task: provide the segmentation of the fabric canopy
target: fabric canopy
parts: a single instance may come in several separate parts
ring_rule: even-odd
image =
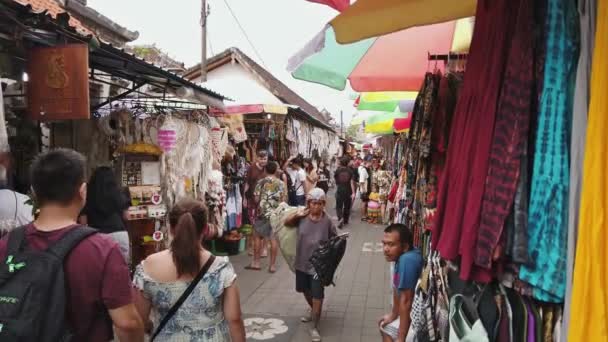
[[[366,110],[388,112],[393,112],[399,106],[400,111],[405,113],[413,110],[408,108],[408,106],[412,106],[417,96],[418,92],[363,92],[358,99],[357,106],[358,110]]]
[[[369,118],[380,113],[373,111],[359,111],[355,113],[350,122],[350,125],[360,125]]]
[[[365,133],[386,134],[393,134],[394,130],[394,123],[395,119],[404,118],[409,117],[408,113],[395,112],[393,113],[383,113],[372,116],[365,121]]]
[[[438,24],[412,28],[387,35],[382,37],[364,40],[353,44],[343,45],[337,43],[334,30],[330,27],[325,28],[325,39],[320,39],[318,35],[289,61],[288,68],[294,78],[325,85],[338,90],[344,90],[348,79],[354,90],[362,92],[393,91],[415,91],[419,89],[425,74],[429,69],[428,54],[440,54],[448,52],[453,47],[456,21]],[[470,42],[470,36],[461,39]],[[444,66],[438,65],[440,69]]]
[[[344,11],[344,10],[350,6],[350,4],[349,0],[308,0],[308,1],[316,3],[324,4],[333,8],[340,12]]]
[[[339,90],[344,90],[349,76],[361,59],[373,44],[376,39],[369,39],[352,44],[345,45],[341,45],[336,42],[334,30],[328,26],[323,33],[323,41],[319,42],[320,46],[311,47],[315,44],[308,44],[303,51],[291,58],[287,69],[292,72],[292,76],[297,79],[320,84]]]
[[[409,114],[407,118],[399,118],[394,120],[393,128],[395,133],[404,133],[409,131],[411,124],[411,113],[407,113]]]
[[[399,31],[412,27],[439,23],[475,15],[477,0],[358,0],[330,22],[336,33],[336,38],[339,43],[346,44]]]

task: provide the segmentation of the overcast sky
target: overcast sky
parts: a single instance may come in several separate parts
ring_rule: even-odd
[[[324,27],[327,22],[338,13],[329,7],[302,0],[207,0],[210,7],[210,13],[208,25],[208,56],[216,54],[232,46],[236,46],[269,70],[274,75],[315,106],[328,109],[339,123],[339,111],[344,110],[344,122],[349,122],[354,109],[349,91],[338,92],[330,88],[293,79],[286,70],[287,60]],[[174,58],[185,63],[187,67],[199,62],[201,46],[199,19],[200,15],[200,0],[183,0],[171,1],[149,0],[88,0],[88,5],[129,29],[139,31],[141,37],[134,43],[143,44],[155,44]],[[226,2],[230,5],[261,57],[262,62],[244,36],[229,11]]]

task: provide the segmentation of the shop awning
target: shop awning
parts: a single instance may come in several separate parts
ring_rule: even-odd
[[[209,112],[214,115],[235,115],[239,114],[243,115],[250,114],[259,114],[263,113],[272,114],[287,115],[290,106],[284,105],[280,105],[258,104],[250,104],[248,105],[242,105],[226,106],[222,109],[213,109]]]
[[[149,84],[165,90],[167,92],[189,100],[203,103],[218,108],[224,108],[223,100],[227,99],[226,97],[203,87],[162,68],[149,63],[142,59],[134,55],[128,53],[124,50],[102,42],[98,48],[90,48],[89,61],[93,76],[96,70],[128,80],[137,85]]]
[[[249,104],[247,105],[243,105],[225,106],[223,109],[211,108],[210,114],[218,116],[229,115],[243,115],[262,114],[291,115],[299,120],[311,123],[315,126],[328,130],[335,133],[335,130],[331,127],[312,116],[297,106],[266,104]]]
[[[440,23],[475,15],[477,0],[358,0],[330,22],[336,33],[336,40],[342,44],[346,44],[403,30],[412,27]]]

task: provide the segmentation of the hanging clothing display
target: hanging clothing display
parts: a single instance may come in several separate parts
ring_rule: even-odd
[[[570,313],[575,252],[576,248],[576,237],[578,232],[579,208],[582,183],[585,142],[586,134],[592,59],[595,34],[597,0],[581,0],[578,4],[581,34],[580,39],[581,43],[576,82],[573,107],[570,155],[570,185],[567,257],[567,269],[566,292],[564,310],[564,324],[562,330],[562,342],[566,342],[568,334],[568,323],[570,319]]]
[[[0,153],[10,152],[10,147],[8,141],[8,136],[6,124],[5,114],[4,110],[3,95],[2,87],[0,85]]]
[[[437,108],[437,95],[441,74],[426,73],[425,80],[418,97],[412,115],[412,121],[409,133],[405,156],[407,163],[405,167],[405,185],[404,189],[406,201],[405,217],[403,221],[414,234],[415,246],[423,245],[421,238],[425,225],[425,211],[427,188],[431,167],[431,135],[432,131],[431,120]]]
[[[454,115],[450,137],[445,171],[439,184],[437,210],[437,220],[432,233],[433,245],[443,257],[452,260],[460,258],[461,278],[466,279],[475,279],[487,282],[491,278],[488,271],[474,266],[474,251],[476,244],[482,200],[488,167],[493,132],[503,71],[504,73],[510,41],[514,34],[520,0],[499,0],[495,1],[478,1],[475,27],[463,85]],[[483,88],[483,94],[478,93]]]
[[[529,239],[528,248],[534,264],[521,266],[519,277],[534,287],[534,297],[540,300],[552,302],[563,301],[566,281],[567,229],[569,169],[569,147],[570,117],[572,108],[574,80],[577,59],[579,36],[576,5],[574,0],[549,0],[547,16],[547,50],[543,92],[541,98],[537,129],[529,213]]]
[[[515,31],[508,55],[509,61],[519,61],[508,63],[504,75],[503,83],[497,111],[489,162],[483,197],[477,243],[475,254],[476,265],[490,269],[492,264],[492,256],[503,232],[505,221],[512,207],[518,184],[521,158],[527,148],[528,132],[533,101],[531,97],[535,96],[533,71],[534,67],[534,36],[529,33],[533,31],[534,22],[533,9],[534,1],[521,1],[518,12]]]
[[[243,206],[242,208],[242,198],[239,184],[232,184],[226,194],[227,196],[227,202],[226,206],[227,212],[227,229],[228,231],[240,228],[243,222],[242,217]]]
[[[486,0],[478,2],[475,30],[462,87],[455,86],[457,78],[427,72],[413,109],[410,130],[402,134],[394,145],[391,155],[397,178],[388,197],[395,209],[394,222],[405,224],[413,233],[414,243],[426,258],[427,266],[414,293],[409,338],[426,341],[460,340],[473,331],[473,324],[479,319],[477,339],[492,341],[608,341],[605,306],[608,301],[604,279],[608,277],[602,263],[605,241],[603,237],[605,186],[605,133],[608,129],[606,96],[593,96],[608,91],[608,69],[604,66],[608,51],[608,44],[598,37],[608,35],[608,4],[596,4],[597,0]],[[573,261],[575,265],[572,299],[566,291]],[[452,55],[429,55],[429,60],[445,59],[448,65]],[[579,221],[577,225],[579,184],[583,182]],[[436,264],[448,266],[447,277],[442,276]],[[448,108],[450,95],[457,99],[453,112]],[[587,320],[570,321],[569,317],[591,317]],[[580,169],[584,149],[585,159],[583,174]],[[454,304],[446,317],[447,303]],[[586,106],[590,96],[588,123]],[[467,302],[475,306],[461,310]],[[579,55],[579,38],[584,50]],[[589,68],[593,52],[593,71]]]
[[[462,73],[453,71],[448,67],[448,72],[442,76],[439,72],[427,74],[424,82],[416,100],[412,114],[410,130],[399,138],[395,144],[393,154],[395,169],[394,195],[390,197],[391,205],[394,209],[393,222],[405,224],[414,234],[414,244],[425,251],[429,246],[430,236],[429,232],[435,219],[437,204],[437,194],[438,182],[444,170],[451,122],[455,106],[462,82]]]
[[[597,27],[594,45],[587,132],[583,173],[583,182],[581,195],[580,214],[573,282],[571,316],[575,318],[570,321],[567,340],[572,342],[587,341],[608,341],[606,303],[608,303],[608,269],[606,265],[606,250],[608,249],[606,237],[606,219],[608,184],[606,180],[606,167],[608,159],[606,148],[606,133],[608,129],[608,99],[606,95],[608,91],[608,39],[608,2],[600,0],[597,4]]]

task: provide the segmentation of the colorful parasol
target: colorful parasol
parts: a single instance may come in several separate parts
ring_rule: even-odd
[[[415,100],[417,96],[418,92],[363,92],[357,99],[355,103],[358,110],[364,110],[388,112],[394,112],[398,107],[400,111],[404,113],[412,111]]]
[[[316,3],[324,4],[333,8],[340,12],[341,12],[348,8],[350,4],[350,0],[308,0],[308,1]]]
[[[428,54],[442,54],[452,51],[468,51],[472,32],[472,19],[464,19],[457,22],[450,22],[408,29],[377,38],[371,38],[351,44],[343,45],[337,43],[334,30],[328,26],[289,61],[288,68],[294,78],[324,85],[339,90],[344,90],[348,79],[353,90],[361,92],[396,91],[417,91],[422,83],[425,72],[429,70]],[[439,68],[444,67],[440,63]]]
[[[409,131],[411,124],[411,115],[407,115],[409,116],[406,118],[399,118],[395,119],[393,124],[394,132],[397,133],[405,133]]]
[[[394,134],[394,123],[396,119],[407,119],[411,115],[407,113],[395,112],[392,113],[382,113],[374,115],[365,120],[365,133],[384,134]]]
[[[337,41],[343,44],[351,43],[368,38],[384,35],[417,26],[433,24],[474,16],[476,9],[477,0],[358,0],[351,6],[347,8],[330,22],[336,33]],[[325,3],[330,1],[318,1]]]

